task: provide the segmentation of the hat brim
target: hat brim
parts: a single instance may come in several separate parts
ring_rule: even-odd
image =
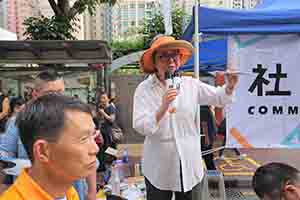
[[[182,40],[175,40],[173,41],[168,43],[162,44],[154,48],[150,48],[144,52],[145,53],[141,56],[140,63],[141,69],[146,73],[154,73],[155,71],[155,65],[153,61],[153,53],[160,49],[174,49],[179,50],[180,58],[180,66],[184,65],[189,59],[192,56],[193,52],[193,47],[189,42]]]

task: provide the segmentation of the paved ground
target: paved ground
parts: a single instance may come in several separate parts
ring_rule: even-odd
[[[260,166],[267,163],[272,162],[280,162],[287,163],[299,169],[300,169],[300,150],[286,149],[240,149],[241,154],[247,154],[243,159],[237,159],[237,157],[233,151],[226,149],[224,153],[225,157],[225,160],[215,159],[216,166],[223,173],[226,186],[226,190],[227,200],[241,200],[245,199],[250,200],[257,200],[257,198],[253,192],[251,188],[251,183],[252,177],[256,169]],[[125,145],[120,145],[119,147],[121,156],[122,149],[128,147],[130,157],[134,163],[139,162],[142,154],[143,144],[127,144]]]
[[[299,169],[300,169],[300,149],[240,149],[242,150],[240,151],[245,153],[259,164],[261,165],[270,162],[280,162],[287,163]]]
[[[245,158],[241,160],[236,160],[237,157],[229,154],[228,159],[222,160],[216,159],[215,163],[217,164],[218,169],[222,171],[225,177],[228,177],[232,179],[251,179],[253,174],[258,167],[264,164],[272,162],[280,162],[287,163],[299,169],[300,169],[300,150],[286,149],[240,149],[241,154],[246,154]]]
[[[222,174],[226,177],[238,178],[251,177],[255,171],[260,165],[265,164],[271,162],[280,162],[287,163],[300,169],[300,150],[286,149],[240,149],[241,154],[247,154],[243,159],[236,159],[238,158],[233,151],[226,149],[224,153],[225,157],[225,160],[221,160],[217,158],[215,160],[218,169],[224,173]],[[120,157],[124,148],[128,148],[129,155],[133,162],[138,162],[141,158],[143,148],[143,144],[124,144],[118,146],[119,152]]]

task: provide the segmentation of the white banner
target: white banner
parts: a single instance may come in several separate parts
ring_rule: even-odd
[[[237,101],[227,108],[227,127],[228,139],[227,143],[229,147],[264,148],[278,147],[295,148],[300,148],[300,79],[300,39],[299,35],[269,35],[267,36],[249,35],[230,36],[229,42],[228,63],[231,67],[236,66],[241,71],[246,73],[240,75],[240,81],[237,90]]]

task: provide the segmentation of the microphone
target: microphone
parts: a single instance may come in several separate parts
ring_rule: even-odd
[[[173,73],[171,71],[167,70],[165,73],[165,79],[167,86],[168,90],[169,88],[173,88],[173,81],[172,76],[173,78]]]
[[[177,92],[179,92],[180,87],[181,79],[178,72],[174,71],[176,72],[173,73],[169,70],[165,72],[165,78],[168,90],[169,89],[173,88],[177,89]],[[171,103],[169,110],[169,113],[174,113],[176,112],[177,104],[178,106],[177,98],[175,98]]]

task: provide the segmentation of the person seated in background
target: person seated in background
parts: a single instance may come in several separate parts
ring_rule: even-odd
[[[43,200],[54,199],[79,200],[78,195],[72,185],[74,181],[88,176],[96,170],[96,156],[99,149],[94,139],[97,134],[93,120],[91,111],[88,105],[75,98],[69,97],[55,93],[51,93],[40,97],[28,103],[22,111],[17,116],[16,123],[19,129],[21,140],[28,154],[29,159],[31,160],[32,166],[23,170],[16,180],[14,184],[0,196],[0,200],[17,200],[36,199]]]
[[[258,168],[255,173],[252,180],[252,186],[255,192],[260,199],[265,200],[300,200],[300,175],[299,170],[293,167],[283,163],[269,163]]]

